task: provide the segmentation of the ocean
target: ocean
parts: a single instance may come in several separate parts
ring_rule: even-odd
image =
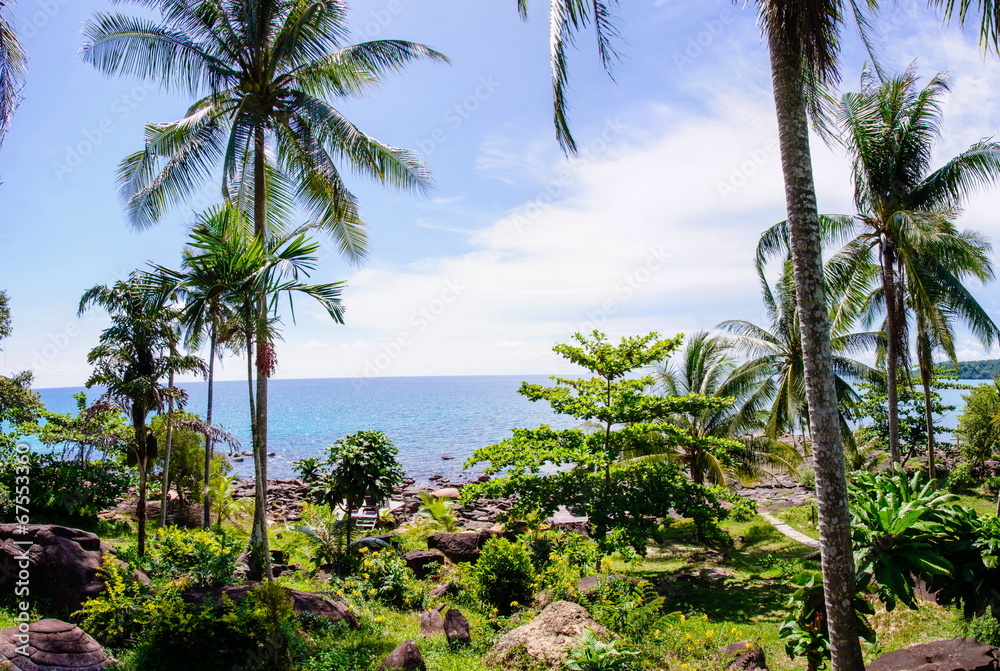
[[[434,473],[458,480],[463,477],[462,465],[475,449],[496,443],[511,435],[510,428],[532,428],[545,424],[562,429],[579,425],[578,420],[554,414],[546,402],[531,402],[516,392],[523,381],[550,385],[548,376],[442,376],[436,377],[335,378],[331,379],[272,380],[269,385],[269,450],[277,454],[269,460],[268,478],[295,477],[292,462],[303,457],[323,457],[325,447],[347,434],[362,430],[383,430],[399,450],[399,459],[408,475],[422,481]],[[246,451],[251,447],[247,383],[243,381],[215,382],[214,422],[237,437]],[[86,389],[80,388],[37,389],[49,411],[76,414],[76,405],[72,395]],[[204,417],[206,409],[207,382],[180,384],[189,394],[186,409]],[[234,476],[248,478],[252,476],[252,463],[250,459],[233,463]],[[97,400],[100,390],[88,390],[88,401]]]
[[[348,378],[285,380],[271,380],[269,387],[269,450],[277,454],[269,460],[269,478],[295,477],[292,462],[303,457],[323,457],[325,447],[347,434],[366,429],[384,431],[399,450],[399,459],[408,475],[422,482],[434,473],[460,481],[465,475],[462,465],[475,449],[499,442],[511,435],[510,428],[532,428],[545,424],[561,429],[580,425],[576,419],[554,414],[546,402],[531,402],[516,392],[522,381],[550,385],[548,376],[442,376],[356,379]],[[248,451],[251,444],[246,381],[215,382],[214,422],[234,435]],[[53,412],[75,413],[76,407],[72,394],[87,390],[80,388],[38,389],[47,408]],[[206,382],[180,384],[189,394],[187,409],[203,417],[206,411]],[[943,401],[958,407],[956,411],[938,419],[941,425],[954,429],[966,390],[943,390]],[[233,462],[234,475],[245,478],[252,477],[252,461]],[[88,400],[95,401],[101,391],[89,390]],[[981,384],[987,381],[963,380],[966,384]]]

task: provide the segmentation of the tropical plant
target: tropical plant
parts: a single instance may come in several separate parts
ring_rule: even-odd
[[[310,487],[310,494],[316,501],[334,508],[342,508],[347,514],[347,543],[350,544],[353,519],[349,514],[361,505],[366,496],[377,502],[387,499],[392,493],[394,487],[402,481],[404,473],[397,459],[398,450],[383,432],[367,430],[348,435],[328,447],[323,471]]]
[[[141,557],[145,553],[147,475],[157,452],[156,442],[146,428],[149,413],[162,409],[168,398],[184,400],[184,390],[163,385],[163,379],[174,372],[203,372],[203,362],[193,355],[178,355],[169,348],[173,337],[172,321],[177,314],[162,304],[136,272],[127,280],[120,280],[111,286],[97,285],[86,292],[81,299],[79,309],[80,315],[94,305],[106,309],[113,323],[101,333],[100,344],[89,352],[87,361],[95,367],[85,386],[102,385],[107,390],[96,406],[100,409],[116,408],[126,413],[132,421],[133,431],[127,454],[128,464],[137,468],[139,475],[138,501],[136,511],[138,552]]]
[[[421,511],[427,514],[434,522],[442,527],[445,532],[455,532],[458,528],[458,519],[453,511],[454,505],[454,501],[450,501],[442,497],[437,497],[432,495],[427,492],[419,492],[419,496],[421,501]]]
[[[447,60],[424,45],[398,40],[378,40],[344,46],[348,34],[346,1],[270,0],[240,4],[205,0],[195,3],[158,0],[139,3],[159,10],[161,22],[118,14],[98,13],[86,26],[82,58],[106,74],[159,78],[166,89],[178,88],[202,96],[179,121],[147,125],[145,147],[122,160],[118,178],[129,222],[140,230],[157,222],[166,209],[186,201],[221,162],[224,198],[253,220],[253,235],[262,246],[269,232],[284,227],[296,201],[310,214],[311,224],[331,233],[345,257],[358,262],[365,256],[365,236],[355,197],[346,187],[334,158],[343,159],[356,171],[395,187],[424,190],[430,182],[425,169],[412,152],[384,144],[359,131],[329,101],[356,96],[379,81],[386,72],[397,71],[416,59]],[[273,341],[267,337],[267,298],[259,295],[254,302],[254,348],[247,346],[247,357],[258,373],[252,427],[257,487],[263,489],[267,479],[267,382],[274,369]],[[252,578],[269,574],[266,529],[266,492],[258,495],[250,554]]]
[[[310,483],[316,480],[320,473],[321,466],[322,462],[320,458],[314,457],[307,457],[294,461],[292,464],[296,472],[305,483]]]
[[[929,399],[932,415],[944,415],[955,410],[955,406],[945,405],[938,390],[948,383],[934,376],[931,381],[930,394],[921,395],[915,385],[901,385],[898,390],[898,420],[901,455],[904,463],[928,445],[927,435],[926,406]],[[884,385],[875,386],[860,382],[857,386],[861,396],[853,414],[859,425],[855,433],[858,445],[854,452],[865,451],[883,455],[888,453],[888,430],[889,418],[886,389]],[[931,426],[935,436],[951,433],[951,429],[932,422]]]
[[[767,435],[759,435],[765,427],[764,411],[774,391],[771,376],[760,367],[737,366],[732,354],[733,346],[728,340],[701,331],[688,338],[678,365],[673,358],[653,364],[654,376],[662,394],[669,396],[684,396],[694,393],[713,398],[732,399],[732,404],[724,408],[708,409],[694,415],[671,415],[669,422],[696,437],[712,436],[736,441],[741,446],[713,452],[696,445],[680,445],[677,460],[686,465],[694,483],[726,484],[727,478],[745,483],[756,481],[775,471],[793,472],[801,457],[792,447]]]
[[[939,73],[921,90],[913,67],[902,75],[883,81],[867,73],[862,76],[861,92],[844,94],[836,114],[841,140],[853,164],[856,216],[839,218],[839,225],[857,236],[841,250],[844,268],[860,269],[866,284],[871,275],[867,268],[878,268],[880,290],[870,305],[884,311],[887,340],[886,362],[889,418],[889,442],[893,463],[900,463],[896,389],[901,373],[907,370],[909,312],[914,314],[918,362],[926,397],[930,395],[930,380],[933,371],[932,350],[939,346],[956,362],[953,322],[961,319],[983,343],[988,345],[1000,337],[1000,330],[962,283],[969,276],[984,282],[994,278],[988,243],[979,233],[957,230],[953,223],[967,197],[977,189],[1000,182],[1000,143],[982,139],[934,171],[930,170],[932,150],[941,133],[942,95],[949,90],[947,80]],[[926,404],[930,472],[933,478],[933,434],[930,402]]]
[[[243,212],[229,204],[210,211],[191,233],[188,253],[183,260],[183,270],[175,271],[156,265],[156,274],[182,294],[190,282],[203,287],[203,278],[211,278],[213,293],[231,307],[234,325],[247,356],[247,378],[256,483],[266,482],[266,454],[259,435],[261,412],[259,404],[263,399],[266,415],[266,392],[261,396],[261,379],[266,381],[276,364],[272,343],[277,334],[279,298],[299,294],[314,298],[337,323],[342,323],[340,300],[343,283],[307,284],[299,278],[308,276],[316,267],[318,244],[307,237],[304,227],[288,233],[262,238],[254,234],[252,223]],[[252,570],[269,575],[269,557],[266,524],[266,487],[256,486],[254,520],[249,543]],[[257,394],[254,389],[254,368],[257,372]],[[261,315],[268,317],[265,323],[261,321]]]
[[[652,376],[632,378],[627,375],[664,358],[679,345],[680,338],[662,339],[656,333],[624,338],[617,345],[608,342],[605,335],[596,331],[591,336],[574,335],[577,345],[559,344],[553,350],[594,375],[579,379],[554,378],[555,387],[524,383],[518,392],[533,401],[546,400],[555,411],[590,423],[589,429],[513,429],[513,438],[476,450],[466,463],[466,468],[487,461],[486,474],[498,476],[487,482],[467,485],[462,491],[462,501],[518,495],[506,517],[516,520],[535,510],[548,518],[562,505],[589,517],[594,537],[606,552],[629,547],[642,554],[660,522],[674,511],[695,520],[700,535],[713,537],[718,533],[714,523],[722,513],[719,503],[707,488],[685,479],[679,466],[656,456],[670,453],[679,445],[695,444],[713,452],[741,446],[737,443],[711,436],[693,436],[665,420],[673,414],[698,414],[727,406],[729,400],[699,396],[670,397],[647,393],[653,382]],[[645,454],[656,458],[635,459]]]
[[[76,404],[76,416],[66,413],[55,413],[42,408],[39,419],[44,420],[37,424],[24,427],[27,432],[32,434],[43,444],[49,446],[62,445],[62,459],[67,460],[75,451],[77,459],[81,462],[89,461],[95,448],[102,452],[102,461],[128,442],[132,429],[125,415],[116,408],[88,407],[86,392],[80,392],[72,396]]]
[[[12,117],[20,101],[20,95],[27,66],[27,57],[15,33],[6,6],[0,6],[0,145],[1,145]],[[8,7],[14,3],[7,3]]]
[[[155,600],[148,586],[143,584],[112,552],[106,552],[97,573],[103,587],[99,595],[84,602],[80,610],[72,614],[72,618],[88,631],[92,631],[102,645],[114,648],[122,648],[134,644],[140,635],[143,620],[150,616],[155,607]]]
[[[632,667],[633,658],[637,657],[638,653],[634,651],[618,650],[616,641],[603,642],[591,629],[584,629],[581,633],[579,640],[580,645],[571,649],[565,666],[568,671],[626,671]]]
[[[773,287],[768,283],[763,262],[759,257],[757,267],[765,308],[771,324],[763,327],[744,320],[723,321],[719,327],[731,333],[730,342],[736,351],[750,359],[738,369],[738,375],[745,380],[762,380],[761,394],[754,400],[761,402],[771,399],[763,429],[764,434],[774,439],[809,424],[810,419],[806,394],[805,358],[802,345],[799,313],[796,308],[796,289],[790,262],[784,262],[781,274]],[[853,442],[851,424],[852,408],[860,399],[852,383],[863,382],[876,386],[882,384],[882,376],[877,370],[854,359],[848,355],[875,348],[879,340],[878,334],[850,332],[850,319],[834,318],[830,339],[835,388],[837,395],[837,418],[843,443],[850,446]],[[761,244],[766,245],[768,240],[766,232]],[[838,313],[837,306],[831,306],[831,313]]]
[[[965,403],[962,413],[958,417],[957,433],[961,439],[960,447],[963,457],[976,466],[980,465],[1000,449],[1000,380],[995,380],[992,385],[980,385],[972,389],[963,399]]]
[[[892,610],[898,600],[912,608],[916,607],[914,595],[914,576],[929,580],[939,576],[951,576],[955,568],[946,556],[943,546],[952,526],[951,520],[954,510],[955,496],[936,492],[934,483],[919,471],[909,476],[897,466],[897,470],[875,474],[867,472],[856,473],[851,482],[851,506],[857,570],[860,584],[876,586],[887,610]]]
[[[211,500],[214,504],[214,510],[216,518],[216,529],[221,530],[225,521],[239,530],[244,530],[247,518],[252,516],[254,502],[247,498],[233,498],[232,491],[237,478],[224,473],[213,475],[211,482],[210,491]]]
[[[529,551],[523,543],[496,536],[484,545],[478,559],[473,567],[472,576],[476,594],[483,603],[497,608],[500,613],[506,615],[517,609],[521,605],[528,605],[532,599],[535,571]]]
[[[187,578],[195,587],[206,588],[225,586],[231,583],[242,550],[240,541],[235,537],[227,534],[223,531],[215,532],[198,529],[187,530],[174,527],[162,527],[154,534],[150,542],[149,570],[152,574],[170,579]]]
[[[291,527],[293,531],[304,534],[310,541],[314,550],[313,559],[316,569],[325,564],[333,563],[343,556],[347,526],[345,512],[335,510],[329,506],[304,502],[301,508],[301,524]]]

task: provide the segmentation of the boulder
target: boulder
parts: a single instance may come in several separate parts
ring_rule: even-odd
[[[721,649],[719,653],[721,660],[726,666],[727,671],[766,671],[767,667],[764,650],[756,643],[751,641],[741,641],[729,645]]]
[[[27,634],[20,634],[17,627],[0,630],[0,668],[15,671],[104,671],[110,661],[99,644],[76,625],[53,619],[44,619],[29,625]]]
[[[868,671],[1000,671],[1000,649],[979,643],[973,638],[958,638],[938,641],[913,646],[882,655],[868,665]]]
[[[338,596],[331,596],[293,589],[285,587],[286,592],[295,612],[300,613],[308,613],[334,621],[343,621],[351,628],[356,630],[359,626],[358,619],[344,599]],[[237,603],[245,598],[251,589],[259,584],[251,582],[245,585],[206,589],[189,590],[183,596],[186,600],[196,603],[212,602],[221,603],[223,595]]]
[[[94,597],[104,588],[97,576],[103,554],[113,550],[93,533],[56,525],[28,525],[2,524],[0,528],[0,592],[13,591],[21,569],[20,564],[27,556],[32,596],[49,600],[55,610],[62,612],[78,611],[84,601]]]
[[[436,572],[444,563],[445,557],[440,551],[434,550],[413,550],[402,556],[406,564],[414,573],[418,579],[423,579]]]
[[[412,640],[407,640],[385,658],[377,669],[388,671],[426,671],[426,665],[418,647]]]
[[[444,619],[441,614],[444,604],[440,606],[420,613],[420,622],[421,636],[427,638],[436,635],[445,635],[444,623]]]
[[[440,533],[429,536],[427,542],[427,548],[440,550],[449,560],[456,563],[463,562],[474,562],[478,559],[480,552],[480,532],[458,532],[456,533]]]
[[[461,494],[459,489],[456,487],[444,487],[431,492],[431,496],[439,498],[451,499],[455,499],[459,498]]]
[[[471,639],[468,621],[459,609],[450,609],[445,613],[444,620],[444,632],[450,645],[466,645],[470,643]]]
[[[579,645],[579,638],[584,629],[589,629],[599,636],[609,636],[609,631],[592,619],[589,612],[579,604],[563,601],[558,601],[549,605],[532,621],[509,632],[500,638],[483,660],[490,664],[511,668],[523,667],[525,663],[547,665],[553,668],[562,668],[568,657],[570,650]]]

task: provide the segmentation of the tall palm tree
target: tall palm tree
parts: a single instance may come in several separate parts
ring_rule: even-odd
[[[729,407],[708,409],[696,414],[670,416],[669,421],[691,435],[699,438],[707,436],[738,441],[742,446],[720,454],[704,449],[704,442],[682,447],[679,460],[687,466],[694,482],[721,485],[732,479],[744,483],[758,481],[777,470],[793,471],[799,455],[790,446],[767,435],[760,435],[766,423],[766,409],[775,390],[769,371],[763,374],[756,368],[738,365],[733,355],[733,348],[730,340],[701,331],[689,337],[677,363],[673,358],[654,364],[654,376],[664,395],[675,396],[698,394],[715,398],[729,398],[734,401]]]
[[[11,119],[20,101],[20,94],[27,66],[27,59],[22,47],[15,33],[7,10],[3,3],[0,3],[0,146],[3,140]]]
[[[157,293],[151,292],[139,274],[134,274],[127,280],[120,280],[111,286],[97,285],[85,292],[80,301],[79,311],[81,315],[93,306],[102,307],[110,316],[113,324],[102,332],[99,344],[88,353],[88,362],[95,367],[85,386],[103,385],[107,390],[102,400],[105,407],[115,407],[126,413],[132,422],[134,437],[129,446],[129,461],[134,461],[139,473],[139,485],[137,509],[137,549],[141,557],[145,551],[146,529],[146,494],[148,470],[156,454],[155,440],[147,430],[147,419],[151,412],[161,410],[168,399],[184,398],[183,390],[163,385],[164,378],[180,372],[204,372],[203,362],[195,356],[175,354],[169,345],[173,336],[173,321],[176,315],[159,301]]]
[[[389,72],[397,71],[417,59],[447,60],[443,55],[417,43],[395,40],[379,40],[344,46],[348,33],[346,0],[258,0],[250,3],[221,0],[135,0],[160,11],[161,22],[116,14],[98,14],[86,25],[82,58],[107,74],[159,78],[165,87],[182,89],[201,97],[180,121],[147,125],[145,148],[125,158],[119,168],[119,184],[130,224],[140,229],[154,224],[168,207],[184,202],[221,164],[223,197],[252,216],[255,235],[263,244],[268,227],[281,229],[296,202],[308,212],[314,225],[332,234],[344,256],[355,262],[364,259],[366,238],[355,198],[344,183],[335,159],[345,160],[353,170],[395,187],[424,190],[430,178],[413,152],[381,143],[358,130],[329,101],[359,95]],[[273,346],[269,340],[255,342],[257,380],[253,448],[257,488],[266,488],[267,418],[267,381],[273,371]],[[256,562],[266,541],[265,508],[257,507],[251,541],[251,575],[256,578],[268,571]],[[257,333],[264,337],[267,318],[263,298],[257,300]]]
[[[224,205],[207,213],[190,234],[189,253],[185,254],[180,271],[157,267],[159,274],[174,281],[181,295],[189,298],[182,313],[185,323],[195,323],[205,311],[203,301],[210,298],[229,306],[247,356],[247,373],[251,428],[254,444],[259,445],[257,433],[262,427],[253,419],[259,416],[259,395],[254,393],[254,363],[264,358],[269,366],[276,365],[272,351],[262,356],[254,349],[261,343],[271,343],[277,335],[279,298],[299,293],[315,299],[337,323],[344,323],[340,299],[344,283],[306,284],[299,279],[308,276],[316,267],[319,244],[306,236],[307,226],[285,234],[267,235],[263,241],[255,235],[252,222],[243,211],[232,205]],[[263,568],[264,575],[268,573],[268,543],[265,518],[259,544],[251,544],[250,551],[259,555],[255,559]],[[258,482],[255,491],[255,525],[258,510],[266,512],[266,487]],[[262,301],[266,310],[263,321],[259,308]],[[257,461],[266,461],[266,455],[261,455]]]

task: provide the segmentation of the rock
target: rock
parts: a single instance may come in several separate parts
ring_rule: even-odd
[[[248,450],[244,450],[241,454],[246,457],[248,457],[253,456],[253,452]]]
[[[418,647],[412,640],[407,640],[389,654],[377,668],[380,670],[395,671],[426,671],[426,665]]]
[[[114,552],[93,533],[55,525],[26,525],[19,528],[25,533],[19,533],[18,524],[0,524],[0,592],[12,591],[21,568],[19,564],[27,555],[32,597],[48,599],[57,611],[73,612],[79,609],[83,601],[97,596],[104,586],[97,576],[104,552]],[[144,575],[139,574],[140,580],[148,581]]]
[[[54,619],[44,619],[29,625],[27,634],[20,634],[17,627],[0,630],[0,667],[14,671],[104,671],[110,661],[97,641],[75,625]],[[26,644],[27,656],[18,653],[17,648]]]
[[[436,635],[445,635],[444,620],[440,610],[444,607],[443,604],[437,608],[432,609],[420,613],[420,622],[421,636],[426,638]]]
[[[443,460],[454,460],[455,458],[454,456],[448,455],[442,455],[441,458]]]
[[[443,597],[449,594],[455,593],[458,591],[456,586],[452,583],[447,583],[438,586],[428,592],[428,596],[433,597]]]
[[[459,609],[450,609],[445,613],[444,620],[444,632],[450,645],[466,645],[470,643],[471,639],[468,621]]]
[[[351,628],[356,630],[359,626],[358,619],[345,600],[337,596],[330,596],[297,590],[285,587],[286,592],[295,612],[300,613],[309,613],[318,617],[323,617],[333,621],[343,621]],[[259,584],[251,582],[245,585],[218,588],[190,590],[182,595],[184,599],[196,603],[203,603],[207,601],[221,603],[223,595],[237,603],[245,598],[250,590]]]
[[[511,631],[500,638],[483,660],[489,664],[517,668],[527,661],[547,665],[553,668],[562,668],[566,661],[570,650],[579,645],[579,637],[584,629],[589,629],[599,636],[609,636],[609,631],[596,622],[584,607],[570,602],[558,601],[546,607],[534,620]]]
[[[478,559],[480,552],[480,532],[459,532],[457,533],[440,533],[429,536],[427,540],[427,548],[440,550],[449,560],[456,563],[463,562],[474,562]]]
[[[937,641],[913,646],[882,655],[868,665],[868,671],[997,671],[1000,667],[1000,649],[978,643],[975,639],[958,637],[954,639]]]
[[[447,487],[438,489],[431,492],[431,496],[439,498],[454,499],[459,498],[461,494],[459,489],[456,487]]]
[[[473,480],[475,481],[473,482],[479,483],[483,483],[488,482],[491,480],[491,476],[484,474]]]
[[[436,572],[444,563],[445,557],[440,551],[434,550],[413,550],[402,556],[406,564],[414,573],[418,579],[422,579]]]
[[[726,664],[727,671],[766,671],[767,667],[764,650],[756,643],[751,641],[741,641],[729,645],[721,649],[719,653],[722,662]]]

